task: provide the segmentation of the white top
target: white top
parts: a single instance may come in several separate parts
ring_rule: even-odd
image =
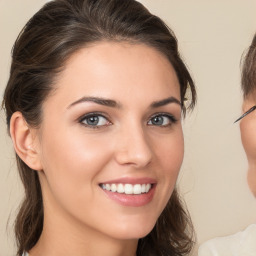
[[[30,255],[26,252],[24,252],[22,256],[28,256]]]
[[[198,256],[255,256],[256,254],[256,224],[252,224],[243,231],[236,233],[236,234],[224,237],[218,237],[210,240],[206,242],[201,245],[198,252]]]

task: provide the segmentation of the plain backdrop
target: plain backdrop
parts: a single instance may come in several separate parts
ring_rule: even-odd
[[[185,150],[185,159],[179,179],[178,185],[186,201],[193,220],[197,235],[198,244],[216,236],[228,235],[243,229],[248,225],[256,222],[256,201],[251,194],[246,182],[247,161],[241,145],[239,130],[239,124],[233,124],[234,120],[241,114],[240,68],[240,58],[250,43],[256,28],[255,12],[256,8],[256,0],[141,0],[154,13],[162,17],[174,31],[178,39],[181,53],[195,80],[198,92],[198,104],[193,113],[188,114],[184,122]],[[1,111],[0,126],[0,246],[0,256],[14,256],[15,248],[12,227],[15,214],[23,193],[15,165],[15,159],[10,139],[7,135],[3,111]],[[10,63],[11,49],[16,37],[26,22],[46,1],[40,0],[0,0],[0,92],[2,97],[8,78]]]

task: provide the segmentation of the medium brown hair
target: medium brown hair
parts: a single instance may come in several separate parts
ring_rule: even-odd
[[[189,91],[191,99],[188,107],[192,109],[196,100],[196,93],[193,81],[186,67],[179,54],[177,41],[174,34],[161,19],[153,15],[141,4],[133,0],[54,0],[42,7],[27,23],[17,39],[13,48],[10,77],[5,91],[3,105],[6,111],[8,128],[10,124],[10,118],[14,112],[20,111],[28,124],[32,127],[39,127],[42,120],[41,108],[43,103],[54,88],[53,83],[57,75],[61,75],[61,71],[68,58],[74,53],[90,44],[102,41],[106,41],[142,43],[154,48],[169,60],[176,72],[180,86],[181,101],[184,106],[186,92]],[[175,190],[154,228],[146,237],[139,240],[137,255],[179,256],[187,254],[191,251],[193,230],[189,216],[182,205],[178,194]],[[21,256],[24,251],[29,251],[37,242],[42,232],[44,215],[41,189],[37,172],[29,168],[16,154],[19,173],[25,189],[25,196],[16,219],[15,230],[18,248],[17,255]],[[187,109],[183,106],[183,114]]]
[[[255,93],[256,89],[256,34],[255,34],[251,44],[245,56],[243,61],[242,76],[242,88],[244,96],[244,98],[248,97],[250,95]]]

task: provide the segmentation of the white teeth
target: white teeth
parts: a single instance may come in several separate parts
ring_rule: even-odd
[[[148,193],[152,186],[151,184],[134,184],[136,185],[128,184],[101,184],[102,189],[113,192],[129,194],[128,195],[134,194],[137,195],[144,193]]]
[[[112,192],[116,192],[117,190],[116,184],[111,184],[111,190]]]
[[[133,194],[133,186],[130,184],[125,184],[124,188],[125,192],[125,194]]]
[[[123,184],[118,184],[117,188],[117,192],[120,193],[124,193],[125,192]]]
[[[142,192],[142,186],[139,184],[135,184],[137,185],[134,185],[133,189],[133,193],[136,194],[141,194]]]
[[[111,190],[111,186],[108,184],[105,185],[106,188],[105,189],[109,191]],[[103,189],[104,189],[104,188],[103,187]]]

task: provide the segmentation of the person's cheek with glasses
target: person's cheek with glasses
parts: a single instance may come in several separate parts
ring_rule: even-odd
[[[255,108],[256,110],[255,100],[245,99],[244,102],[243,107],[246,111],[235,121],[235,123],[239,121],[240,121],[240,126],[241,138],[244,149],[247,156],[248,162],[248,171],[247,178],[248,184],[254,196],[256,197],[256,113]]]

